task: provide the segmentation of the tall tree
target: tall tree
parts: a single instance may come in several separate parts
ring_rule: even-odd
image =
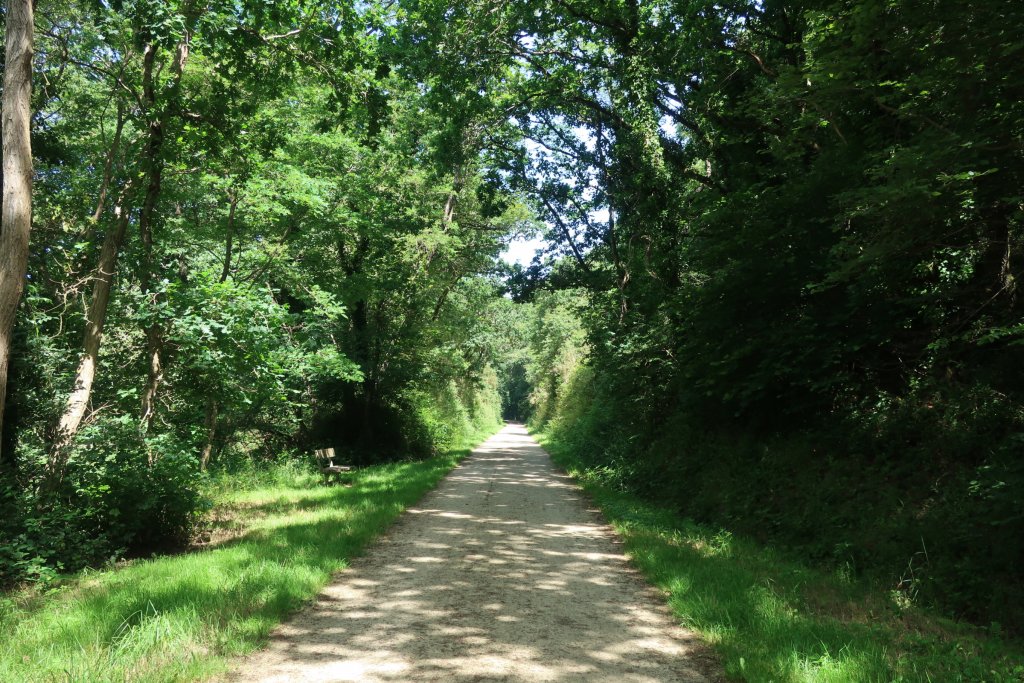
[[[6,8],[6,38],[2,104],[2,132],[3,174],[2,217],[0,221],[0,449],[2,449],[3,424],[12,330],[15,322],[15,314],[23,291],[27,265],[32,212],[32,191],[31,104],[34,14],[33,0],[8,0]]]

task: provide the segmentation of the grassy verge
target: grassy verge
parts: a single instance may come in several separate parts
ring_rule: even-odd
[[[628,555],[653,584],[664,590],[673,612],[684,625],[702,634],[718,651],[729,679],[756,682],[894,682],[963,683],[1024,681],[1024,646],[976,628],[936,617],[850,578],[842,572],[828,573],[797,562],[759,544],[731,535],[727,530],[696,524],[627,492],[613,489],[600,470],[588,469],[562,444],[542,436],[541,441],[557,462],[580,483],[623,537]]]
[[[354,474],[352,487],[296,486],[294,480],[248,491],[222,491],[219,506],[236,527],[232,539],[207,550],[134,562],[118,569],[82,573],[45,592],[25,592],[0,598],[0,681],[176,681],[206,679],[226,671],[230,657],[255,650],[276,624],[311,600],[337,571],[345,567],[408,506],[420,499],[468,452],[468,448],[423,461],[369,467]]]

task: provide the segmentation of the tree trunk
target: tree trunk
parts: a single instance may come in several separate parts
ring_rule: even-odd
[[[156,112],[156,97],[153,79],[153,67],[156,58],[157,46],[151,42],[144,50],[143,97],[148,118],[148,133],[144,161],[147,177],[147,187],[139,218],[139,228],[143,251],[140,276],[142,293],[149,298],[151,303],[156,303],[156,296],[151,294],[153,275],[153,247],[152,224],[156,206],[161,190],[163,165],[161,157],[164,137],[164,115]],[[154,321],[146,325],[147,353],[147,379],[141,395],[140,408],[140,429],[144,434],[151,424],[154,414],[153,405],[157,389],[162,377],[162,366],[160,355],[162,336],[158,323]],[[147,457],[149,464],[153,464],[153,455],[150,451]]]
[[[455,215],[457,210],[459,197],[464,185],[464,167],[460,162],[453,165],[452,176],[452,187],[446,199],[443,210],[442,219],[442,228],[447,231],[455,219]]]
[[[104,166],[104,173],[100,190],[98,196],[97,205],[92,218],[94,224],[98,222],[102,214],[105,207],[105,203],[112,177],[114,161],[119,148],[123,130],[124,122],[124,101],[119,98],[118,103],[117,121],[112,143],[109,149]]]
[[[163,350],[163,329],[159,323],[155,323],[148,326],[146,330],[147,346],[147,379],[140,402],[140,423],[143,434],[148,431],[155,416],[155,402],[158,389],[163,377],[163,367],[161,357]],[[153,452],[148,452],[148,462],[151,466],[155,460]]]
[[[148,181],[145,199],[139,217],[140,234],[143,247],[143,261],[141,271],[141,287],[144,295],[148,294],[152,303],[156,304],[159,294],[151,291],[155,266],[153,250],[153,227],[156,205],[162,190],[162,174],[164,163],[162,156],[166,125],[173,109],[172,105],[179,91],[183,70],[189,54],[189,39],[187,34],[178,45],[172,66],[173,80],[170,92],[161,112],[156,113],[157,106],[152,75],[152,64],[155,59],[156,47],[153,43],[147,47],[144,59],[146,77],[143,82],[143,94],[150,116],[146,158]],[[140,402],[140,430],[144,435],[151,426],[155,415],[155,400],[163,375],[162,355],[164,343],[164,330],[158,318],[154,317],[153,321],[146,327],[147,349],[147,378]],[[150,451],[147,456],[150,466],[154,461],[154,454]]]
[[[233,187],[229,192],[230,207],[227,222],[227,233],[225,253],[222,270],[219,280],[222,284],[229,277],[233,252],[233,243],[235,216],[238,199],[236,190]]]
[[[205,422],[206,432],[206,436],[200,459],[201,471],[206,471],[212,454],[216,432],[217,419],[218,413],[218,403],[212,398],[207,401]]]
[[[47,467],[47,484],[51,489],[56,487],[63,478],[71,444],[81,424],[90,399],[98,363],[98,359],[110,296],[113,277],[129,220],[129,212],[125,206],[131,187],[130,180],[123,188],[117,205],[114,210],[115,224],[105,237],[96,271],[92,297],[87,313],[86,328],[83,341],[83,352],[76,373],[72,391],[68,398],[57,428]]]
[[[155,403],[156,395],[163,377],[163,367],[161,356],[163,349],[163,328],[159,321],[154,319],[145,329],[147,344],[147,377],[140,401],[140,428],[143,434],[147,432],[155,416]],[[150,302],[155,305],[158,300],[158,293],[152,292],[153,248],[151,221],[153,206],[160,191],[160,173],[157,171],[147,192],[146,207],[140,215],[140,226],[144,248],[144,258],[142,280],[142,292],[149,295]],[[148,458],[149,464],[153,465],[153,455],[150,451]]]
[[[34,21],[32,0],[8,0],[6,12],[6,47],[2,102],[2,134],[3,174],[2,215],[0,219],[0,441],[1,445],[11,340],[17,307],[23,290],[27,266],[32,200],[31,103],[31,87]]]
[[[453,221],[454,217],[457,199],[457,190],[453,189],[449,194],[444,205],[442,220],[443,226],[446,230]]]
[[[615,209],[612,199],[612,187],[604,157],[604,147],[603,122],[599,120],[598,127],[596,148],[598,153],[598,166],[602,171],[607,201],[608,221],[607,242],[610,248],[616,273],[616,280],[619,292],[620,307],[619,316],[619,322],[622,323],[628,311],[628,302],[626,288],[629,279],[629,275],[621,259],[616,232]]]

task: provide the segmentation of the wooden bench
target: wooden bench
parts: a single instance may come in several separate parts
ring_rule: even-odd
[[[324,477],[325,485],[330,485],[330,477],[333,475],[338,483],[341,483],[341,478],[342,474],[350,472],[352,467],[344,465],[335,465],[333,461],[336,456],[334,448],[315,449],[315,456],[320,470]]]

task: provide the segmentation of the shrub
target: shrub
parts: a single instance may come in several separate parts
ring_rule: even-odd
[[[0,530],[7,541],[0,545],[0,583],[38,581],[126,555],[138,555],[179,547],[188,542],[209,502],[200,493],[201,480],[196,459],[185,444],[164,435],[144,442],[132,418],[99,420],[84,431],[69,463],[68,474],[59,490],[43,494],[32,488],[23,488],[7,478],[0,485]]]
[[[652,419],[595,368],[583,366],[570,379],[546,428],[550,437],[572,452],[604,483],[642,494],[699,521],[718,524],[832,567],[852,567],[901,600],[919,601],[986,625],[993,621],[1013,631],[1024,631],[1024,589],[1018,577],[1024,557],[1024,464],[1019,456],[1024,448],[1024,416],[995,392],[934,389],[901,400],[881,399],[845,415],[827,416],[810,429],[773,433],[708,426],[682,410],[668,410],[664,419]]]

